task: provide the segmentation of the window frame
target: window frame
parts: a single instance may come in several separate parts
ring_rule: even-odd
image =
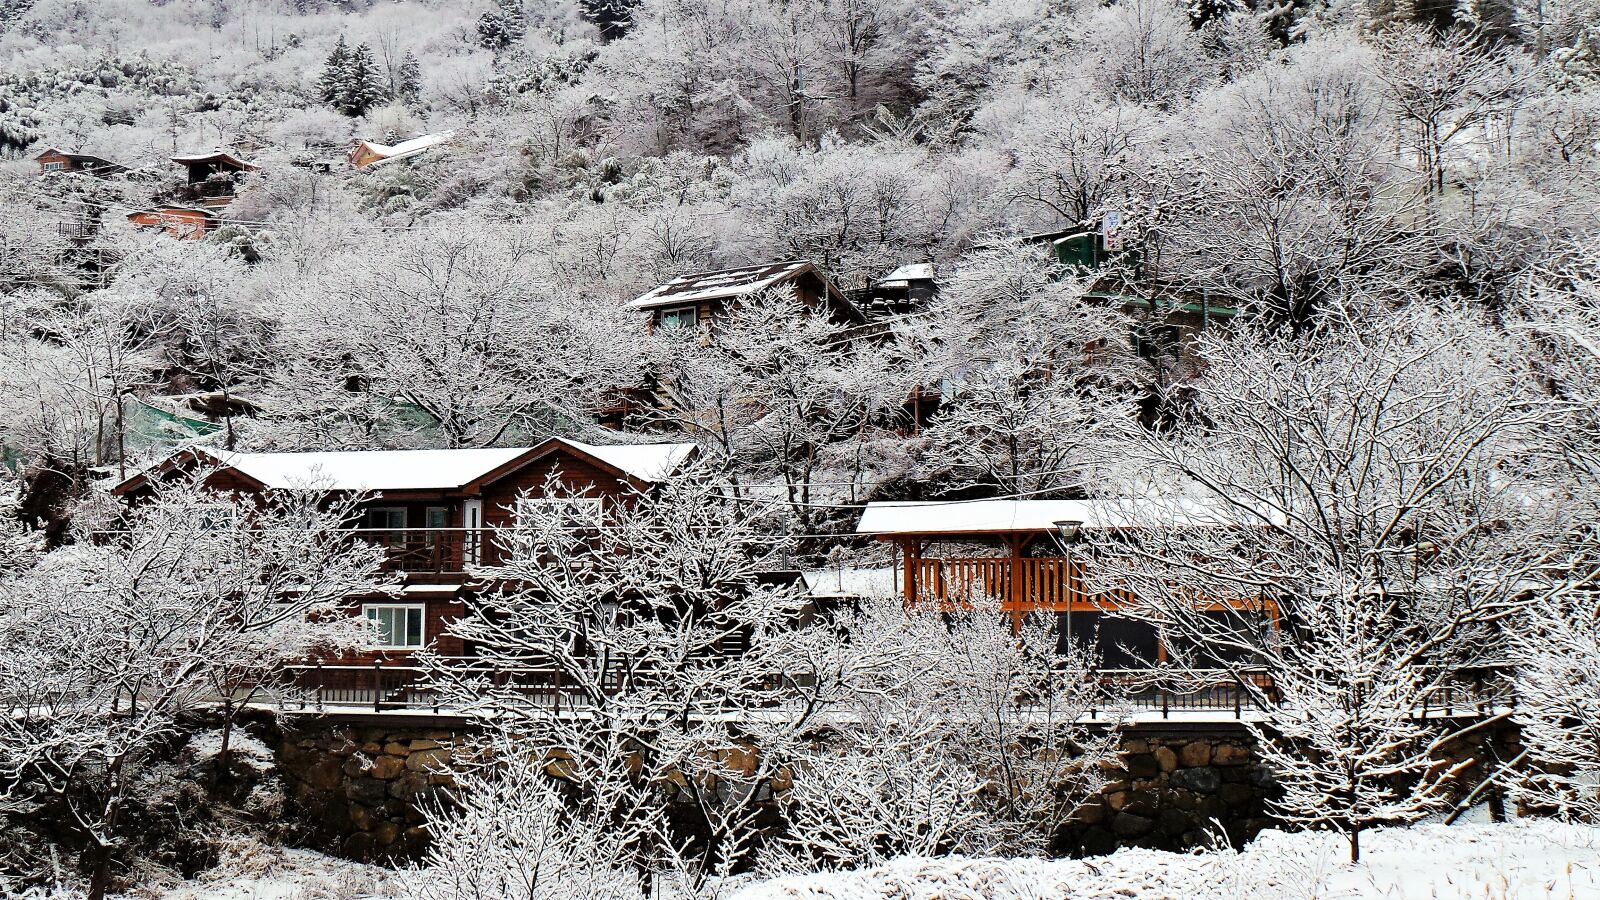
[[[378,623],[372,641],[366,645],[366,649],[412,651],[425,648],[428,642],[426,604],[409,602],[361,603],[361,616],[364,620]],[[386,611],[391,613],[402,612],[406,614],[405,633],[397,643],[393,633],[394,623],[392,617],[387,627],[388,642],[383,641],[384,629],[378,614]],[[413,644],[404,639],[409,636],[410,614],[415,612],[417,641]]]
[[[684,304],[659,308],[657,312],[656,323],[658,328],[683,328],[692,329],[698,327],[699,321],[699,308],[697,304]],[[683,321],[681,317],[687,314],[687,321]],[[672,317],[670,322],[668,316]]]

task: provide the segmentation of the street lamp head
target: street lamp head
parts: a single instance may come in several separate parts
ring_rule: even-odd
[[[1084,523],[1080,520],[1060,520],[1052,523],[1060,540],[1065,544],[1075,543],[1081,534]]]

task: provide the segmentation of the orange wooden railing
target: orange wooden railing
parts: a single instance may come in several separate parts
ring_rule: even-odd
[[[913,600],[939,603],[970,600],[983,596],[999,601],[1004,609],[1064,611],[1074,604],[1080,607],[1091,602],[1082,584],[1083,566],[1065,559],[1056,557],[1026,558],[1004,557],[956,557],[952,558],[918,558],[913,560],[911,594]]]

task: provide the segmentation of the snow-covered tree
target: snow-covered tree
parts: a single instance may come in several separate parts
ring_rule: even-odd
[[[1561,537],[1577,524],[1562,466],[1538,451],[1543,428],[1563,407],[1533,388],[1523,347],[1471,313],[1377,307],[1300,338],[1249,329],[1199,345],[1208,376],[1194,384],[1193,418],[1165,432],[1131,431],[1109,448],[1148,476],[1151,499],[1136,539],[1096,539],[1091,570],[1103,587],[1129,591],[1135,614],[1161,629],[1169,659],[1185,669],[1224,669],[1250,688],[1264,718],[1256,737],[1283,790],[1276,809],[1286,820],[1342,831],[1356,859],[1362,830],[1378,823],[1412,821],[1444,806],[1458,786],[1434,752],[1452,726],[1424,712],[1448,691],[1474,680],[1472,668],[1505,660],[1499,630],[1521,617],[1546,566],[1561,562]]]
[[[86,849],[80,867],[89,880],[89,896],[104,897],[122,865],[143,793],[159,789],[158,762],[163,746],[195,727],[191,715],[221,700],[229,701],[229,720],[244,692],[272,696],[282,665],[316,650],[351,646],[361,638],[357,625],[340,607],[347,595],[376,588],[380,551],[349,541],[342,528],[353,508],[348,501],[329,504],[315,488],[268,496],[261,507],[181,481],[161,487],[115,523],[115,533],[82,534],[78,543],[47,555],[35,568],[0,582],[0,773],[0,813],[15,826],[42,818],[77,835]]]

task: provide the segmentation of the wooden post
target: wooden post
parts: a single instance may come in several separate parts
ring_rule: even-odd
[[[1021,553],[1029,538],[1014,534],[1007,539],[1011,549],[1009,580],[1009,599],[1011,623],[1014,635],[1020,633],[1026,592],[1026,582],[1023,569],[1024,559]]]
[[[373,664],[373,677],[374,693],[373,712],[381,712],[381,699],[382,695],[381,674],[381,660],[375,660]]]
[[[905,605],[909,609],[916,604],[918,597],[918,570],[920,562],[920,557],[917,541],[913,538],[900,542],[905,570],[903,588]]]

